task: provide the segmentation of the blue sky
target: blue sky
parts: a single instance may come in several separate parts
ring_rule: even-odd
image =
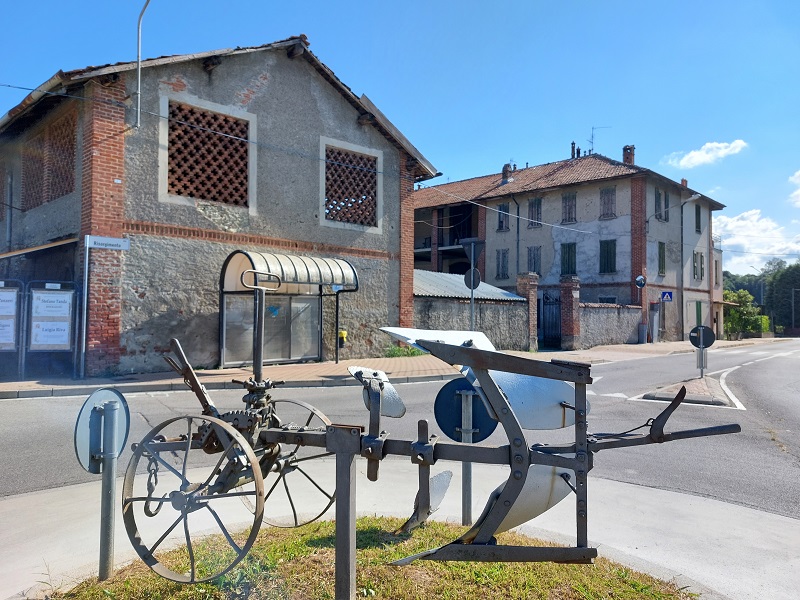
[[[151,57],[267,43],[305,32],[313,52],[359,95],[365,93],[444,175],[430,183],[442,183],[501,171],[504,162],[539,164],[569,158],[570,142],[621,161],[623,145],[636,145],[636,163],[677,181],[685,177],[691,187],[726,205],[714,218],[714,233],[721,235],[725,270],[751,274],[773,256],[794,264],[800,253],[800,2],[793,0],[734,1],[504,1],[284,2],[269,0],[151,0],[143,20],[143,57]],[[0,115],[16,105],[28,92],[6,86],[36,88],[58,71],[136,59],[136,23],[145,0],[39,0],[34,11],[25,3],[6,3],[0,49]]]

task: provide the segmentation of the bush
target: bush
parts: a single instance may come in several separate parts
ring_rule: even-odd
[[[393,344],[384,350],[383,356],[388,358],[417,356],[425,354],[424,352],[412,346],[403,344],[404,345],[395,345]]]

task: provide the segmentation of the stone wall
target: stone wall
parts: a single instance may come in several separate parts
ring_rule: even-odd
[[[579,311],[580,319],[580,348],[588,348],[600,345],[638,343],[638,325],[641,320],[641,307],[635,306],[588,303],[580,303]]]
[[[121,355],[119,369],[121,373],[159,371],[169,369],[161,356],[168,349],[170,337],[178,337],[192,365],[207,368],[217,367],[219,360],[219,281],[222,265],[229,254],[238,249],[264,251],[264,248],[248,248],[206,241],[143,235],[130,235],[131,246],[129,251],[118,254],[123,261],[121,288],[122,292]],[[340,294],[340,327],[348,331],[348,343],[340,352],[341,359],[380,355],[385,342],[379,327],[396,323],[397,306],[385,293],[399,276],[397,262],[387,260],[347,257],[359,275],[359,291]],[[323,300],[323,360],[333,360],[335,353],[335,299],[326,296]]]
[[[485,333],[497,349],[527,351],[529,342],[528,335],[528,306],[526,302],[475,301],[475,330]],[[414,327],[421,329],[445,329],[470,330],[470,301],[440,298],[416,297],[414,305]]]

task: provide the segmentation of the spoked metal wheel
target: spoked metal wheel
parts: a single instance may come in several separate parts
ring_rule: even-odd
[[[266,500],[264,522],[277,527],[297,527],[316,520],[328,510],[335,500],[335,471],[332,465],[318,459],[333,455],[323,448],[280,443],[277,455],[270,457],[269,452],[261,459],[265,474]],[[323,431],[331,422],[321,411],[303,401],[285,400],[272,400],[271,404],[274,412],[272,427],[276,427],[300,434],[304,431]]]
[[[264,483],[255,453],[242,435],[222,420],[206,416],[184,416],[165,421],[148,433],[134,451],[125,475],[122,503],[124,524],[134,549],[150,568],[163,577],[182,583],[197,583],[211,580],[227,572],[243,559],[254,542],[262,522],[264,505]],[[241,497],[247,498],[253,510],[244,510]]]

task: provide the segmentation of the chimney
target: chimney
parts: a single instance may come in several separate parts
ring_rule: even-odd
[[[511,178],[512,168],[511,163],[506,163],[503,167],[502,172],[502,184],[506,184],[514,180],[512,176]]]
[[[573,160],[576,156],[576,145],[574,141],[571,144],[571,157]]]
[[[682,178],[681,181],[681,185],[684,187],[688,187],[688,182],[686,178]]]
[[[623,147],[623,164],[634,165],[635,163],[635,146],[631,145],[627,145]]]

